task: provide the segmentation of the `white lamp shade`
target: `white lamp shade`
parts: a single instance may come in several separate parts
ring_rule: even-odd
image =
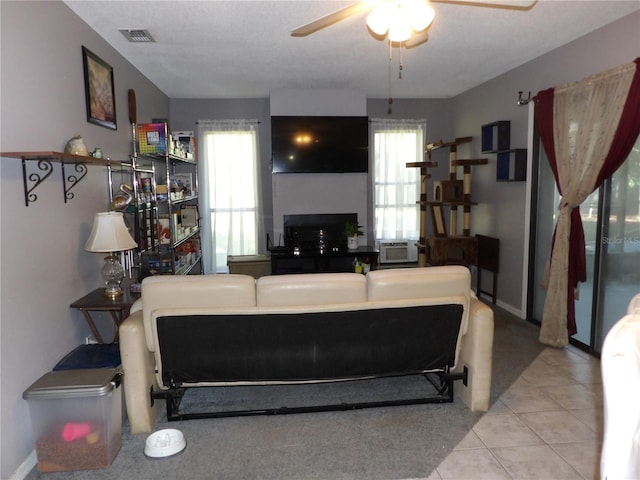
[[[86,250],[92,252],[113,252],[127,250],[134,248],[138,245],[131,236],[125,224],[122,212],[99,212],[95,216],[92,230],[85,246]]]

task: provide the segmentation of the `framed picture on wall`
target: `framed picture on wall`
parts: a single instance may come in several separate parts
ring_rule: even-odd
[[[85,87],[87,121],[104,127],[117,130],[113,68],[85,47],[82,46]]]

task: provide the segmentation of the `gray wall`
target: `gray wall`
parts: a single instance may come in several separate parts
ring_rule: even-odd
[[[260,120],[259,132],[261,172],[261,182],[265,231],[277,241],[282,221],[282,213],[329,213],[337,210],[330,200],[340,199],[342,190],[336,188],[336,184],[346,176],[351,175],[360,177],[361,174],[288,175],[286,187],[288,194],[296,198],[303,198],[307,195],[310,181],[322,177],[326,184],[334,185],[329,194],[325,193],[326,209],[319,208],[316,202],[293,202],[298,210],[274,212],[274,194],[277,179],[271,174],[270,107],[269,99],[236,99],[230,100],[170,99],[170,115],[172,128],[179,130],[196,130],[196,121],[207,119],[229,119],[248,118]],[[428,141],[448,139],[452,134],[451,100],[407,99],[394,100],[392,115],[387,114],[388,105],[387,99],[368,99],[366,103],[366,111],[369,118],[426,118]],[[445,152],[436,152],[433,159],[440,159],[440,166],[433,171],[444,178],[448,175],[447,159],[449,155]],[[365,188],[369,206],[372,204],[370,187],[372,179],[368,178],[361,190]],[[361,223],[366,226],[373,225],[372,213],[370,210]],[[367,240],[370,244],[373,240],[370,228],[367,232]],[[265,251],[265,239],[260,239],[261,252]],[[306,211],[301,204],[310,203]],[[349,194],[345,194],[345,199],[349,202]],[[322,195],[318,195],[319,201],[323,201]],[[279,211],[284,208],[279,204]]]
[[[260,173],[260,186],[262,205],[262,212],[266,232],[271,232],[273,228],[272,189],[270,179],[270,128],[269,99],[170,99],[170,107],[171,129],[176,130],[186,130],[193,131],[197,136],[197,128],[196,121],[201,120],[239,119],[254,119],[260,122],[258,130]],[[266,251],[266,243],[265,238],[259,238],[259,250],[262,252]],[[201,205],[201,211],[206,210]]]
[[[89,166],[87,175],[73,190],[75,197],[64,204],[60,163],[53,164],[54,173],[37,188],[38,200],[27,208],[24,203],[23,182],[20,159],[0,158],[0,242],[1,246],[0,311],[1,353],[0,478],[8,479],[26,459],[33,463],[34,441],[27,404],[22,398],[23,391],[83,340],[90,332],[80,313],[69,308],[70,303],[101,285],[99,270],[103,264],[102,255],[85,252],[84,247],[96,212],[107,210],[108,203],[106,167]],[[126,160],[131,150],[127,103],[128,88],[136,89],[139,121],[150,121],[152,117],[169,117],[169,103],[167,98],[61,2],[13,2],[1,1],[0,5],[1,85],[0,151],[62,151],[67,140],[75,134],[82,134],[89,149],[100,146],[108,157]],[[88,123],[86,119],[81,48],[83,44],[114,68],[118,130],[114,131]],[[108,339],[112,335],[111,320],[101,315],[98,326]]]
[[[301,214],[348,213],[355,213],[365,235],[358,240],[363,244],[370,245],[371,231],[367,213],[369,209],[369,175],[365,173],[351,173],[337,174],[277,174],[271,176],[273,213],[273,239],[284,238],[283,220],[285,215]],[[282,89],[270,92],[270,114],[274,116],[366,116],[366,96],[364,92],[345,89]]]
[[[525,213],[528,201],[527,182],[496,182],[495,155],[482,154],[480,140],[481,126],[498,120],[511,120],[511,148],[524,148],[528,146],[529,117],[528,106],[517,106],[518,91],[535,94],[540,90],[580,79],[584,77],[633,60],[640,55],[640,13],[635,13],[510,71],[452,99],[394,99],[391,116],[387,112],[388,106],[387,99],[367,99],[367,113],[368,117],[413,118],[427,118],[427,142],[472,136],[473,142],[459,146],[458,158],[489,158],[489,165],[472,169],[472,199],[479,204],[472,209],[472,232],[497,237],[501,241],[500,270],[498,277],[498,305],[524,318],[526,306],[526,241],[529,225]],[[171,118],[177,128],[183,122],[191,128],[198,118],[256,118],[255,100],[224,101],[220,100],[171,100]],[[273,194],[270,171],[269,111],[268,104],[261,104],[261,142],[262,180],[266,231],[271,233],[281,220],[269,215]],[[432,179],[448,179],[448,149],[433,151],[433,159],[439,166],[431,171]],[[301,176],[297,193],[304,193],[307,176]],[[372,212],[369,212],[366,224],[373,225]],[[371,206],[371,192],[369,187],[367,194]]]
[[[269,100],[175,100],[171,102],[61,2],[1,2],[0,7],[1,88],[0,151],[61,150],[69,137],[81,133],[90,148],[100,146],[111,158],[126,158],[130,151],[130,134],[127,124],[127,89],[136,89],[139,121],[170,117],[173,129],[193,130],[197,118],[255,118],[262,121],[260,144],[262,162],[270,157],[269,125]],[[24,390],[90,333],[80,314],[69,309],[69,303],[100,285],[99,270],[103,259],[83,249],[95,212],[107,209],[106,175],[104,167],[90,167],[87,177],[74,189],[76,198],[64,204],[58,163],[53,174],[36,190],[40,200],[25,208],[20,160],[3,157],[0,161],[0,338],[1,407],[0,416],[0,478],[9,478],[30,455],[34,447],[27,405],[21,397]],[[394,100],[393,118],[427,118],[427,141],[474,135],[474,143],[459,156],[480,157],[479,133],[482,124],[501,119],[512,120],[512,146],[526,145],[527,109],[515,106],[518,89],[532,92],[586,76],[629,61],[640,55],[640,13],[636,13],[450,100]],[[474,169],[473,196],[481,204],[473,210],[473,232],[499,236],[503,244],[499,282],[500,304],[518,312],[521,308],[525,225],[521,213],[526,203],[524,184],[496,184],[494,164]],[[81,54],[83,44],[114,67],[118,121],[117,132],[86,123]],[[387,99],[368,99],[367,114],[371,117],[386,117]],[[433,158],[441,164],[434,172],[435,178],[446,178],[447,152],[436,151]],[[266,211],[271,203],[270,181],[262,182]],[[100,326],[108,335],[110,322],[103,317]],[[269,212],[264,213],[267,231],[273,227]],[[263,178],[270,178],[268,162],[262,165]]]
[[[367,103],[367,110],[369,118],[426,119],[426,143],[432,143],[440,140],[449,141],[454,139],[452,111],[452,101],[448,99],[393,99],[391,116],[387,113],[389,106],[387,98],[384,99],[369,99]],[[434,179],[448,179],[449,175],[448,164],[448,149],[439,149],[432,153],[432,160],[438,162],[438,167],[428,170]],[[426,228],[429,234],[432,230],[430,221]],[[372,205],[372,198],[368,205]],[[429,194],[429,199],[434,198]]]
[[[524,278],[526,274],[524,245],[527,226],[524,215],[527,199],[525,182],[504,183],[495,181],[495,155],[482,154],[479,136],[481,125],[500,120],[511,120],[511,148],[527,148],[528,107],[517,106],[518,91],[532,92],[532,96],[541,90],[580,80],[585,77],[631,61],[640,56],[640,12],[637,12],[523,65],[482,85],[454,98],[452,113],[455,136],[474,135],[473,144],[465,144],[459,151],[459,157],[465,156],[469,158],[486,157],[490,159],[488,167],[474,167],[472,197],[480,204],[472,210],[472,232],[498,237],[501,243],[500,262],[500,272],[498,276],[498,296],[500,305],[515,313],[523,316],[526,309]]]

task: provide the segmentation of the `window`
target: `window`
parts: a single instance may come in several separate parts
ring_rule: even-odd
[[[403,239],[412,240],[419,240],[419,207],[417,203],[420,193],[420,170],[416,168],[407,168],[406,163],[423,161],[424,137],[426,126],[426,120],[395,120],[373,119],[372,124],[374,175],[374,198],[375,240]]]
[[[203,213],[203,231],[202,238],[205,273],[227,273],[227,255],[253,255],[257,253],[258,221],[257,130],[257,121],[234,120],[232,121],[218,121],[198,122],[200,159],[203,179],[201,205]]]

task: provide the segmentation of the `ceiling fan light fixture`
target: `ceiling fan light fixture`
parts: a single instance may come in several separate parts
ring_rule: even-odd
[[[405,42],[410,38],[412,33],[411,26],[407,22],[395,20],[390,26],[388,32],[388,37],[389,41],[394,42]]]
[[[382,2],[373,9],[367,17],[367,24],[370,30],[379,36],[384,36],[388,34],[389,40],[393,42],[403,42],[408,40],[411,36],[413,32],[419,32],[423,31],[430,26],[435,16],[435,12],[426,0],[387,0]]]
[[[409,17],[412,29],[416,32],[422,32],[430,26],[435,17],[435,11],[425,0],[410,0],[411,4],[410,8]]]
[[[377,35],[382,36],[386,35],[389,29],[389,21],[393,6],[392,6],[391,2],[386,1],[381,3],[372,10],[367,17],[367,26]]]

